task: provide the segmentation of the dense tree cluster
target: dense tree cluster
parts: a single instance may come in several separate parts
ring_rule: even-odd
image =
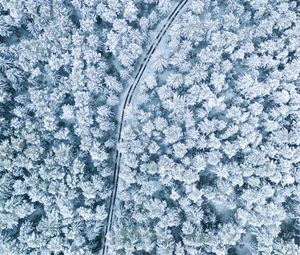
[[[300,254],[300,209],[300,195],[299,191],[300,175],[300,86],[300,60],[300,6],[298,1],[238,1],[194,0],[189,4],[189,8],[174,22],[168,33],[168,38],[152,57],[150,65],[132,105],[126,109],[126,125],[122,133],[123,140],[118,146],[123,155],[117,198],[117,206],[113,228],[109,241],[111,254],[196,254],[237,254],[242,255],[253,254]]]
[[[117,144],[118,106],[123,104],[121,94],[129,84],[145,55],[147,43],[155,39],[159,27],[180,0],[2,0],[0,6],[0,255],[80,255],[99,254],[107,223],[109,202],[112,196],[114,157],[117,148],[122,154],[112,229],[107,235],[108,254],[215,255],[296,255],[300,254],[300,76],[300,5],[298,0],[189,0],[155,49],[130,106],[125,109],[125,125],[121,132],[122,141]]]
[[[99,252],[107,215],[108,200],[111,196],[112,158],[116,145],[116,118],[115,111],[118,104],[120,94],[127,83],[127,79],[134,69],[134,65],[143,52],[142,48],[159,21],[167,15],[176,1],[132,0],[48,0],[5,0],[0,3],[0,177],[0,255],[42,254],[87,255]]]

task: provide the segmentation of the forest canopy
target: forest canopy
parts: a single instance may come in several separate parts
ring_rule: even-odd
[[[0,255],[90,255],[95,254],[204,255],[300,255],[300,66],[300,2],[295,0],[10,0],[2,0],[0,4]]]

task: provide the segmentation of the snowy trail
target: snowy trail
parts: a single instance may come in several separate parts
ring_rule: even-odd
[[[124,118],[125,108],[130,104],[132,100],[132,96],[144,73],[150,60],[152,55],[155,51],[159,44],[171,25],[174,20],[178,15],[182,9],[187,3],[190,0],[184,0],[179,2],[177,6],[174,9],[169,16],[153,42],[141,64],[133,81],[126,93],[127,93],[121,109],[122,114],[121,114],[118,131],[118,138],[117,143],[121,142],[122,138],[121,139],[121,134],[124,124]],[[114,207],[116,198],[120,168],[120,164],[122,155],[117,149],[116,151],[114,168],[113,185],[113,189],[110,202],[109,209],[104,237],[103,243],[102,254],[105,255],[107,252],[106,238],[109,231],[111,230],[114,212]]]

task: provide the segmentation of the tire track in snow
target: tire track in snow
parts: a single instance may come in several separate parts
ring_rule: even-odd
[[[176,17],[177,17],[179,13],[189,0],[185,0],[180,2],[179,2],[167,19],[164,25],[159,32],[154,42],[153,42],[139,68],[133,82],[130,86],[125,98],[123,105],[121,109],[122,113],[120,120],[118,131],[118,136],[117,143],[122,141],[121,137],[121,133],[124,125],[124,115],[126,107],[129,106],[132,100],[132,96],[145,71],[150,60],[157,47],[168,30]],[[116,199],[120,167],[121,158],[122,154],[117,150],[116,151],[114,168],[113,185],[113,189],[110,202],[109,209],[103,243],[102,250],[102,254],[105,255],[107,251],[106,239],[107,235],[111,229],[112,225],[113,218],[114,212],[114,207]]]

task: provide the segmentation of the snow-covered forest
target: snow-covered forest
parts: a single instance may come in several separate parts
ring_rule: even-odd
[[[274,255],[300,255],[300,1],[294,0],[0,0],[0,255]]]

